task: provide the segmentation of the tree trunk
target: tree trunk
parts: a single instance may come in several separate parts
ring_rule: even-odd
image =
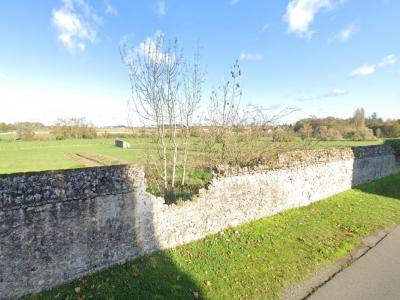
[[[185,144],[183,166],[182,182],[182,186],[186,185],[185,184],[186,174],[186,169],[188,153],[188,149],[189,133],[189,127],[187,123],[186,127],[185,142]]]
[[[173,189],[175,186],[176,168],[177,160],[178,148],[176,140],[176,130],[177,132],[176,123],[174,119],[173,129],[172,140],[174,147],[173,153],[172,172],[172,176],[171,185]]]
[[[161,129],[161,140],[162,150],[163,170],[163,174],[164,188],[166,192],[168,189],[168,183],[167,164],[167,149],[165,141],[165,127],[164,122],[162,122]]]

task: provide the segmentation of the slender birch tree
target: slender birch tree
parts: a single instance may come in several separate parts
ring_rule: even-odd
[[[128,68],[132,92],[132,106],[135,112],[144,123],[148,126],[155,126],[157,133],[157,139],[158,151],[162,165],[162,173],[161,175],[165,193],[175,186],[176,163],[178,148],[176,141],[176,132],[177,128],[176,119],[176,109],[179,86],[179,74],[183,56],[179,53],[177,40],[171,43],[166,43],[165,38],[163,34],[158,34],[152,38],[148,38],[137,46],[133,48],[126,44],[120,45],[120,51],[123,62]],[[168,162],[169,158],[168,135],[173,143],[172,163],[170,167]],[[172,173],[172,181],[169,180],[169,173]]]
[[[197,110],[202,99],[202,86],[205,80],[205,76],[201,69],[200,62],[200,53],[198,46],[193,57],[193,62],[185,62],[183,77],[183,89],[184,93],[180,111],[182,123],[184,127],[184,141],[183,166],[181,185],[185,186],[188,155],[189,149],[189,142],[195,114],[196,110]]]

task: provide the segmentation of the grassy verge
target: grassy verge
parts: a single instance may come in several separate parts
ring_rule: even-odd
[[[93,275],[82,278],[39,295],[26,297],[30,299],[177,299],[207,298],[212,299],[277,299],[289,283],[301,281],[313,270],[319,266],[331,263],[345,255],[359,244],[362,237],[384,228],[400,223],[400,174],[359,187],[303,208],[290,210],[274,216],[226,230],[220,234],[210,236],[204,239],[172,250],[162,251],[120,266],[113,267]]]

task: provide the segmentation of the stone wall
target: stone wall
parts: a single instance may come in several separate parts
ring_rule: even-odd
[[[339,149],[293,152],[280,155],[274,162],[251,168],[239,168],[219,167],[208,189],[203,189],[193,201],[166,206],[163,199],[154,197],[146,192],[143,171],[133,166],[117,166],[60,171],[0,175],[0,299],[14,298],[24,294],[39,291],[105,267],[130,260],[159,249],[173,247],[199,239],[228,227],[237,225],[268,216],[290,208],[303,206],[346,190],[365,182],[399,172],[400,168],[391,147],[386,145],[351,149]]]
[[[129,167],[115,166],[74,170],[6,175],[0,175],[0,299],[17,297],[27,293],[39,291],[95,270],[131,259],[143,254],[136,239],[135,221],[136,188],[143,186],[144,176],[141,170]]]
[[[150,196],[144,198],[137,207],[141,218],[140,234],[146,251],[172,247],[202,238],[209,234],[217,232],[229,226],[234,226],[275,214],[288,209],[307,205],[311,203],[350,189],[363,183],[400,172],[400,165],[395,156],[393,150],[389,145],[379,146],[311,151],[298,151],[281,154],[274,162],[250,168],[228,167],[223,167],[218,168],[213,180],[207,189],[201,190],[198,196],[192,201],[170,206],[163,204],[163,199]],[[148,235],[153,238],[147,240]]]

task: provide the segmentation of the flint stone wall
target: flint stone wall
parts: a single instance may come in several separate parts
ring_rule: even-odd
[[[0,175],[0,299],[12,299],[31,292],[37,292],[96,270],[143,255],[136,238],[135,219],[136,190],[144,185],[144,174],[140,169],[124,166],[113,166],[86,169]]]
[[[387,145],[349,149],[337,149],[314,151],[298,151],[280,155],[274,162],[251,168],[233,168],[221,166],[217,169],[213,181],[207,189],[203,189],[193,201],[165,206],[163,198],[157,198],[147,193],[142,169],[132,166],[118,166],[47,172],[25,173],[9,175],[0,175],[0,299],[15,298],[25,294],[43,290],[111,265],[121,263],[160,249],[174,247],[199,239],[223,229],[275,214],[286,209],[303,206],[349,189],[354,186],[399,172],[400,167],[391,147]]]

